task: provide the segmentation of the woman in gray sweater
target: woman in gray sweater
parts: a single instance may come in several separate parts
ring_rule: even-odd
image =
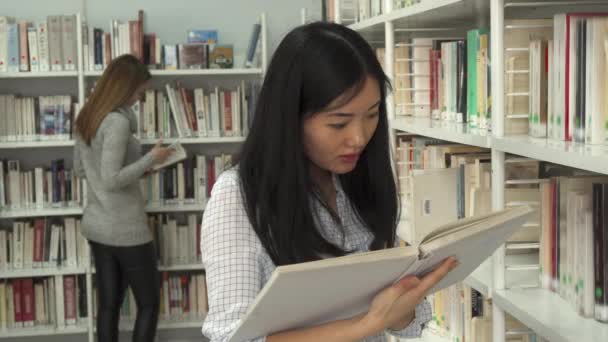
[[[127,286],[131,287],[136,301],[137,315],[132,341],[154,341],[159,310],[160,280],[152,235],[147,225],[144,200],[139,187],[139,179],[156,163],[162,163],[172,151],[160,146],[160,142],[146,154],[142,156],[140,143],[132,134],[136,132],[137,122],[135,114],[130,108],[139,98],[144,91],[151,76],[146,66],[132,55],[123,55],[113,60],[107,67],[92,93],[80,112],[76,121],[76,142],[74,150],[74,169],[79,176],[86,178],[88,186],[88,204],[84,211],[82,222],[82,232],[90,243],[95,261],[98,291],[97,334],[99,342],[118,341],[118,329],[119,311]]]

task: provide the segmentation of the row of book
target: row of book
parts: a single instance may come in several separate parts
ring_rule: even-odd
[[[0,95],[0,141],[14,142],[15,141],[28,141],[70,139],[72,132],[72,126],[73,114],[78,112],[78,104],[74,102],[70,95],[41,96],[36,97],[18,96],[12,95]]]
[[[0,280],[0,328],[5,329],[40,326],[63,327],[83,323],[88,316],[86,296],[86,279],[84,275],[66,275],[52,277]]]
[[[232,155],[223,154],[216,156],[212,156],[196,155],[186,159],[185,161],[160,170],[145,177],[140,180],[140,185],[144,198],[148,204],[153,206],[160,205],[199,204],[205,205],[217,178],[224,170],[229,169],[232,165]]]
[[[340,1],[340,11],[341,23],[348,25],[357,22],[381,15],[385,12],[384,7],[386,1],[392,2],[392,8],[395,10],[408,7],[423,1],[432,1],[430,0],[324,0],[322,6],[324,20],[329,21],[335,21],[336,17],[335,8],[335,2]]]
[[[60,276],[29,278],[19,278],[4,280],[0,280],[0,331],[10,329],[29,327],[53,327],[60,328],[82,324],[86,324],[89,312],[87,302],[86,275],[64,275]],[[202,320],[208,311],[206,282],[204,273],[175,273],[163,272],[160,299],[160,305],[159,320],[175,322],[183,321]],[[119,312],[123,325],[132,325],[136,315],[136,303],[132,290],[128,288]],[[99,301],[95,278],[93,278],[93,319],[97,317],[97,308]]]
[[[166,322],[192,321],[194,320],[202,322],[208,310],[207,293],[205,274],[200,272],[162,272],[162,278],[160,298],[159,323]],[[136,317],[136,301],[134,296],[132,290],[128,288],[121,305],[120,312],[121,326],[126,327],[133,325]],[[95,319],[97,315],[98,293],[95,279],[93,281],[93,315]]]
[[[124,54],[132,54],[151,68],[168,70],[187,69],[234,68],[234,49],[232,44],[220,44],[217,30],[210,30],[194,29],[187,32],[187,42],[179,44],[161,44],[160,38],[154,33],[144,33],[144,11],[139,9],[137,19],[124,22],[116,19],[111,20],[110,27],[106,32],[100,28],[83,25],[83,52],[85,69],[91,71],[102,70],[109,64],[112,59]],[[252,66],[261,30],[260,23],[255,23],[247,53],[245,67]]]
[[[420,38],[407,39],[396,44],[394,55],[395,84],[394,93],[395,111],[396,115],[422,117],[454,122],[467,122],[470,127],[476,128],[489,129],[491,125],[491,118],[489,44],[489,32],[485,29],[476,29],[468,31],[466,39],[442,39]],[[380,62],[384,67],[385,59],[385,48],[377,48],[376,53]]]
[[[87,186],[85,181],[77,176],[72,170],[66,169],[63,159],[51,160],[50,167],[37,167],[32,170],[22,170],[20,160],[0,160],[0,210],[56,208],[57,207],[80,207],[86,205]]]
[[[492,341],[492,305],[491,300],[485,298],[477,291],[461,283],[439,291],[428,297],[432,307],[433,315],[432,320],[426,327],[435,334],[451,341],[482,342]],[[533,333],[521,323],[506,313],[506,329],[510,332],[508,341],[527,342],[542,342],[547,341]]]
[[[166,84],[164,90],[150,90],[146,91],[144,100],[137,102],[133,107],[138,119],[138,127],[137,136],[141,138],[198,137],[239,137],[247,135],[252,120],[255,103],[260,84],[242,81],[239,86],[230,89],[215,87],[208,90],[203,88],[187,89],[179,82],[172,84]],[[73,100],[72,96],[66,95],[27,97],[10,94],[0,96],[0,142],[20,142],[66,140],[72,138],[74,120],[81,106]]]
[[[60,218],[38,218],[32,221],[13,221],[11,226],[0,230],[0,270],[11,270],[68,267],[88,267],[91,259],[87,241],[81,233],[81,220],[71,217]]]
[[[595,317],[598,321],[607,322],[607,305],[605,293],[608,289],[608,281],[605,270],[605,251],[608,246],[606,235],[606,221],[604,217],[608,178],[535,160],[508,157],[505,163],[505,207],[526,204],[536,209],[535,215],[507,240],[507,245],[518,245],[506,250],[508,256],[517,256],[510,265],[510,272],[531,272],[529,277],[520,277],[525,283],[509,286],[540,286],[558,293],[571,304],[575,311],[586,317]],[[450,144],[434,139],[404,135],[399,135],[398,140],[397,167],[403,206],[403,223],[400,227],[401,234],[415,243],[435,226],[459,218],[491,213],[492,193],[490,155],[473,147]],[[537,266],[541,272],[532,271]]]
[[[0,72],[23,72],[68,71],[77,69],[77,21],[75,15],[59,15],[57,16],[48,16],[46,20],[38,23],[34,23],[23,20],[18,21],[8,16],[0,16]]]
[[[195,264],[201,262],[200,241],[200,222],[198,214],[189,214],[179,218],[174,215],[158,214],[158,215],[148,215],[148,222],[155,239],[157,249],[159,264],[165,266]]]
[[[606,215],[608,207],[608,178],[591,176],[579,177],[558,176],[549,178],[541,184],[542,201],[541,210],[542,219],[540,257],[542,287],[555,292],[568,301],[581,316],[594,317],[597,321],[608,322],[608,272],[606,272],[606,253],[608,246],[608,219]]]
[[[556,14],[553,19],[532,20],[524,19],[505,21],[505,134],[528,134],[533,137],[578,142],[588,144],[606,144],[608,140],[608,101],[603,95],[606,77],[596,77],[605,74],[608,56],[603,39],[608,29],[608,20],[605,13],[575,14],[576,13]],[[395,73],[395,113],[446,121],[467,122],[469,127],[491,129],[491,92],[489,50],[489,31],[483,28],[468,31],[466,39],[413,38],[396,44],[394,65]],[[384,64],[384,49],[380,48],[377,52],[379,60]]]
[[[179,81],[174,84],[166,84],[166,92],[155,90],[146,91],[144,100],[135,104],[134,109],[138,117],[138,136],[145,138],[155,138],[175,136],[182,137],[190,137],[194,136],[203,137],[235,137],[246,136],[250,125],[252,109],[251,105],[256,98],[257,86],[250,85],[246,86],[244,81],[237,87],[233,89],[222,89],[218,87],[208,90],[201,88],[187,89]]]

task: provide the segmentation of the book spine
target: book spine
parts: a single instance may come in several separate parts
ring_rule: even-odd
[[[608,322],[608,263],[606,260],[608,248],[608,184],[593,184],[593,214],[594,250],[595,306],[595,319],[602,322]]]

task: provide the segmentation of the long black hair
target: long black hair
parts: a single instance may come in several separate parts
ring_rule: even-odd
[[[379,121],[376,131],[362,153],[354,171],[339,176],[340,183],[359,218],[374,236],[370,249],[375,250],[393,246],[398,215],[398,202],[395,179],[391,166],[385,96],[390,84],[370,45],[355,31],[337,24],[317,22],[295,28],[285,36],[272,57],[259,96],[251,129],[239,156],[239,173],[245,206],[250,222],[267,252],[277,266],[320,259],[324,255],[340,256],[349,252],[327,241],[316,226],[310,203],[314,188],[309,172],[309,161],[304,151],[301,125],[306,115],[320,111],[341,95],[347,102],[359,93],[368,75],[376,80],[380,87]]]

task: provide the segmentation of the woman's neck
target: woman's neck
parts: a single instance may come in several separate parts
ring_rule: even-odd
[[[332,173],[326,170],[324,170],[315,165],[311,165],[310,170],[310,175],[313,183],[319,191],[322,199],[329,207],[335,213],[337,213],[336,188],[333,179]]]

